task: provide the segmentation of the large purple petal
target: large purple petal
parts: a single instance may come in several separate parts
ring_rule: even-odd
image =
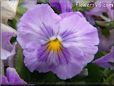
[[[72,47],[73,45],[76,46],[84,46],[84,44],[87,45],[87,44],[98,45],[99,41],[98,36],[97,29],[87,22],[85,18],[78,12],[76,13],[74,13],[66,17],[60,21],[60,27],[59,32],[61,33],[59,33],[62,37],[63,38],[62,42],[63,40],[63,45],[64,45],[70,46],[71,44],[69,43],[72,43]],[[78,21],[78,22],[75,21],[79,20]],[[83,26],[84,24],[84,28]]]
[[[70,51],[68,51],[70,54],[71,55],[67,57],[70,58],[71,58],[67,64],[60,64],[55,67],[52,68],[52,71],[60,78],[65,80],[66,79],[71,78],[80,73],[85,65],[87,64],[87,60],[86,59],[88,58],[84,58],[84,56],[83,52],[78,49],[71,47],[72,48],[68,49]]]
[[[76,75],[80,73],[82,69],[82,66],[79,66],[76,62],[73,62],[69,63],[65,65],[60,65],[56,67],[56,68],[52,70],[60,79],[65,79],[63,80],[70,78],[71,78]]]
[[[80,73],[82,71],[83,67],[85,67],[87,64],[88,63],[92,60],[94,59],[94,55],[93,54],[91,55],[86,56],[85,53],[82,52],[81,49],[76,48],[72,47],[71,47],[68,49],[70,54],[70,57],[67,58],[71,58],[70,62],[67,64],[65,64],[61,65],[61,64],[57,66],[52,68],[52,71],[56,74],[57,74],[58,77],[62,79],[66,79],[71,78],[76,75]]]
[[[19,30],[18,28],[18,34],[16,34],[20,36],[17,36],[17,39],[19,43],[20,43],[23,48],[27,48],[28,44],[35,44],[36,46],[36,47],[47,41],[47,37],[48,38],[52,35],[53,35],[54,32],[58,32],[56,31],[56,27],[55,27],[57,22],[60,20],[60,17],[54,13],[54,12],[49,5],[43,4],[39,5],[34,6],[26,12],[23,16],[20,21],[21,21],[21,24],[20,22],[18,26]],[[49,22],[46,22],[47,21]]]

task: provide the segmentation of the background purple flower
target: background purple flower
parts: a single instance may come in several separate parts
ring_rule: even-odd
[[[72,10],[72,2],[69,0],[49,0],[50,5],[53,7],[54,7],[62,13],[67,12],[71,12]]]
[[[98,49],[97,46],[99,43],[99,41],[97,29],[87,22],[84,16],[79,12],[70,12],[59,15],[55,14],[54,12],[49,5],[45,4],[43,4],[35,6],[27,11],[20,20],[20,22],[18,26],[18,30],[17,39],[20,45],[22,46],[24,55],[25,56],[24,61],[24,62],[28,69],[32,72],[35,70],[39,71],[40,72],[46,72],[50,71],[56,74],[59,78],[63,79],[67,79],[71,78],[80,73],[85,66],[94,59],[94,55],[95,55]]]
[[[109,63],[114,63],[114,48],[113,46],[111,52],[100,58],[95,60],[94,63],[104,68],[110,68],[114,69],[114,66]]]
[[[16,43],[12,44],[11,45],[11,41],[10,43],[12,37],[16,35],[16,31],[12,28],[3,24],[1,24],[1,29],[2,29],[1,33],[0,42],[1,40],[0,45],[2,45],[1,50],[1,59],[4,60],[5,60],[9,57],[13,56],[15,53],[15,47]]]
[[[99,37],[100,41],[99,46],[99,51],[107,51],[111,49],[111,48],[114,44],[114,39],[113,41],[114,37],[114,29],[113,29],[109,31],[110,33],[109,37],[105,37],[101,32],[101,28],[99,28]]]
[[[91,10],[87,13],[90,15],[93,15],[100,16],[105,20],[110,21],[114,20],[114,12],[113,5],[114,7],[113,3],[114,5],[114,0],[97,0],[95,3],[96,6]],[[103,17],[103,13],[106,13],[110,19],[109,19],[104,16]]]
[[[6,77],[5,75],[1,75],[0,78],[0,84],[7,85],[15,85],[26,84],[26,82],[21,79],[14,68],[8,67],[6,71]]]

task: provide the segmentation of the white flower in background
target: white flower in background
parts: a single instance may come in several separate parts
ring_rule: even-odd
[[[0,0],[1,4],[1,13],[2,21],[1,25],[0,40],[0,47],[1,57],[0,55],[1,59],[0,57],[1,60],[6,60],[10,57],[14,57],[13,56],[15,53],[15,47],[16,43],[11,44],[11,42],[10,42],[12,37],[15,36],[16,36],[16,30],[11,27],[7,25],[4,25],[7,24],[8,20],[9,19],[13,19],[15,17],[17,8],[19,1],[20,0]],[[5,24],[3,24],[4,22]]]
[[[3,22],[7,22],[8,19],[13,19],[14,18],[16,14],[16,10],[19,2],[19,0],[2,0],[0,1],[1,3],[1,8],[2,20]]]
[[[16,34],[16,30],[9,26],[2,23],[1,24],[1,31],[4,32],[8,32],[12,33],[13,32],[15,36]]]

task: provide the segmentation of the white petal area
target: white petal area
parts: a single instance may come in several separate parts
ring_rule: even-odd
[[[1,59],[0,57],[1,60],[5,60],[10,57],[14,55],[15,53],[15,49],[12,50],[12,52],[10,52],[2,48],[0,52],[1,52]]]
[[[19,2],[19,0],[2,0],[1,3],[1,8],[2,18],[5,19],[13,19],[16,14],[17,7]]]
[[[1,25],[1,31],[4,32],[9,32],[14,33],[15,36],[16,34],[16,30],[13,28],[9,26],[2,23],[0,23]]]

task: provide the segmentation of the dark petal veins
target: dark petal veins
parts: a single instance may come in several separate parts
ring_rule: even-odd
[[[63,39],[63,41],[66,41],[71,42],[69,41],[74,42],[76,41],[72,40],[77,37],[74,35],[76,32],[68,31],[64,31],[61,35]]]
[[[66,62],[64,62],[68,64],[70,56],[70,54],[67,49],[63,48],[62,53],[64,57],[64,60],[65,58]]]
[[[69,64],[67,63],[71,60],[69,60],[70,58],[70,54],[68,50],[62,46],[61,50],[56,52],[52,51],[53,52],[49,51],[48,52],[48,48],[47,44],[43,45],[38,49],[38,60],[42,62],[46,62],[52,64],[51,59],[52,58],[56,59],[56,62],[59,64]]]
[[[40,26],[42,33],[46,35],[43,36],[46,36],[49,40],[50,37],[54,35],[54,33],[53,29],[48,26],[47,26],[43,23],[42,22],[43,26],[42,24],[43,27]]]
[[[42,45],[38,50],[38,59],[41,61],[46,61],[46,59],[49,53],[47,50],[47,49],[46,45]]]
[[[63,38],[72,34],[74,32],[68,31],[64,31],[61,35]]]

